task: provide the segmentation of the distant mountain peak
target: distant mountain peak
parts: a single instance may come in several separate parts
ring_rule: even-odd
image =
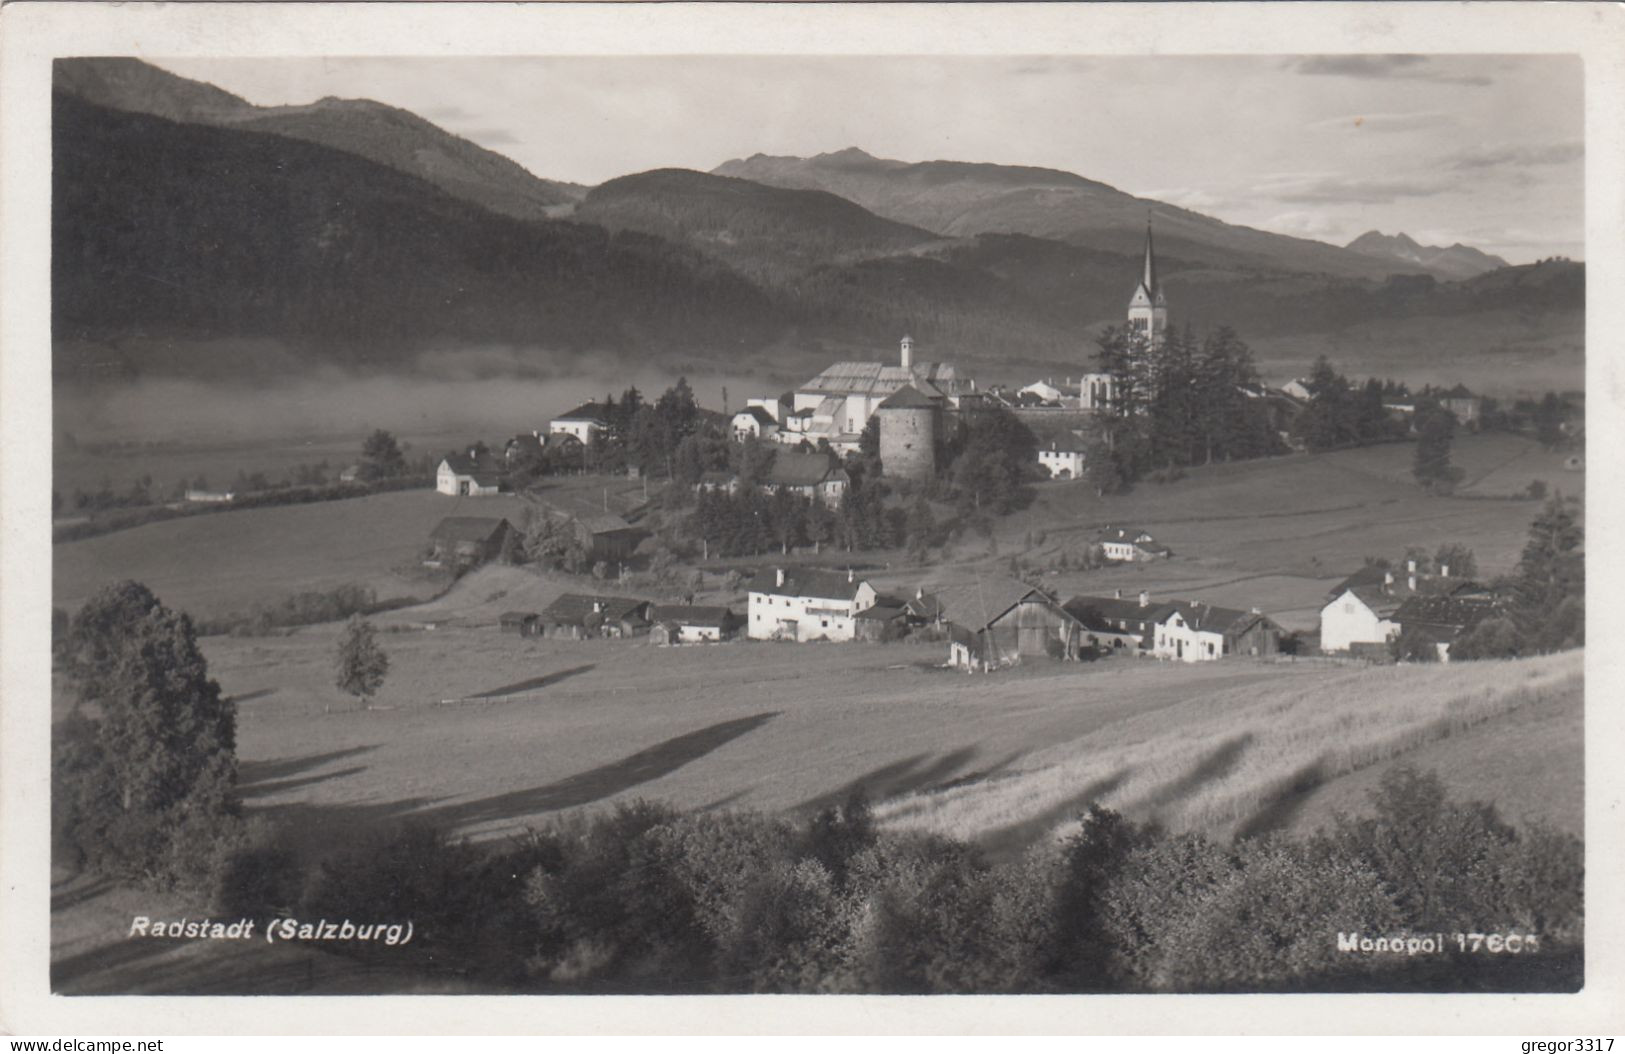
[[[840,150],[818,154],[814,160],[845,161],[876,161],[880,159],[858,147],[853,146]]]
[[[1447,247],[1425,246],[1401,231],[1390,237],[1373,228],[1347,244],[1348,249],[1373,257],[1426,268],[1445,277],[1464,278],[1508,266],[1506,260],[1458,242]]]

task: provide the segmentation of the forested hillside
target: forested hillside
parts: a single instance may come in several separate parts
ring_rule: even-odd
[[[55,340],[93,339],[105,333],[280,338],[327,361],[388,365],[436,343],[494,342],[545,349],[631,349],[658,342],[668,348],[756,348],[768,342],[777,325],[763,292],[724,267],[657,238],[575,223],[518,221],[456,199],[420,180],[337,150],[282,137],[184,124],[96,107],[59,93],[54,108],[53,225],[53,323]]]

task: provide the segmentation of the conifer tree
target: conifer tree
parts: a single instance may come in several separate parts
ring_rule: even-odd
[[[68,840],[94,870],[169,887],[189,880],[184,854],[200,840],[225,834],[241,809],[236,792],[235,708],[208,674],[189,616],[164,607],[144,585],[127,581],[102,589],[87,602],[70,624],[67,666],[83,700],[94,704],[95,717],[80,715],[63,731],[53,770],[58,782],[58,816]]]

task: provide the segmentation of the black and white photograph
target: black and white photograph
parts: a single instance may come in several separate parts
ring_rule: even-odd
[[[1569,5],[1465,5],[1564,29],[1519,48],[1366,27],[1358,47],[1326,47],[1324,34],[1225,49],[1228,5],[1017,5],[1012,14],[1081,30],[973,47],[963,30],[1004,16],[981,5],[877,5],[872,12],[740,9],[765,28],[707,51],[644,26],[708,4],[588,13],[655,43],[563,46],[565,31],[378,52],[351,35],[272,53],[246,33],[30,54],[38,244],[27,255],[38,341],[7,346],[47,387],[3,396],[31,425],[7,430],[6,497],[29,487],[36,590],[5,655],[9,702],[30,708],[31,794],[47,941],[31,967],[69,1012],[109,996],[828,996],[1162,996],[1595,993],[1586,886],[1598,858],[1597,730],[1587,711],[1587,548],[1608,529],[1588,502],[1588,431],[1619,408],[1586,374],[1619,340],[1587,320],[1608,294],[1587,268],[1620,243],[1587,205],[1598,105]],[[1091,44],[1091,19],[1127,38],[1140,15],[1186,47]],[[1180,17],[1212,18],[1221,44],[1199,47]],[[121,19],[195,17],[134,3]],[[956,46],[908,44],[959,23]]]

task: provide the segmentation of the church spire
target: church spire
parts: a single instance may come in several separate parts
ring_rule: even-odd
[[[1156,279],[1152,225],[1149,214],[1147,221],[1143,268],[1142,285],[1149,297],[1155,298],[1159,292]]]
[[[1163,340],[1167,325],[1167,310],[1165,296],[1157,280],[1151,219],[1148,214],[1142,277],[1129,304],[1128,319],[1130,332],[1142,336],[1153,346],[1159,345]]]

